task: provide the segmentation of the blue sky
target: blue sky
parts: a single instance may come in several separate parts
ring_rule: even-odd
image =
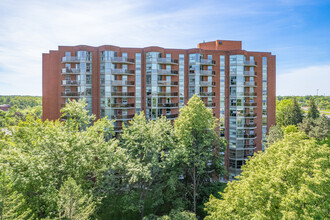
[[[106,44],[131,47],[142,47],[155,45],[171,48],[193,48],[203,41],[212,41],[217,39],[228,40],[241,40],[245,50],[271,52],[277,56],[277,95],[315,95],[318,88],[320,94],[330,95],[330,1],[308,0],[260,0],[248,1],[244,0],[186,1],[157,1],[153,0],[123,1],[100,0],[96,1],[72,0],[59,0],[55,1],[39,0],[0,0],[0,95],[42,95],[42,53],[57,49],[58,45],[79,45],[83,44],[97,46]]]

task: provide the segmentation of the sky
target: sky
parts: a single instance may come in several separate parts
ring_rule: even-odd
[[[123,47],[135,47],[158,46],[168,48],[180,48],[185,49],[197,47],[198,43],[205,41],[224,40],[239,40],[243,42],[243,50],[269,52],[276,55],[276,91],[277,95],[330,95],[330,0],[216,0],[212,1],[192,0],[133,0],[99,0],[95,1],[75,0],[0,0],[0,95],[42,95],[42,53],[47,53],[51,50],[57,50],[59,45],[89,45],[93,46],[108,45],[115,45]]]

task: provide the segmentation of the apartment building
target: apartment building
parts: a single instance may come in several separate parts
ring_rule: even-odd
[[[244,161],[255,152],[263,149],[263,142],[269,127],[275,123],[275,81],[276,77],[275,62],[275,56],[268,52],[253,52],[242,50],[242,41],[234,41],[218,40],[216,41],[200,43],[197,48],[189,49],[170,49],[153,46],[144,48],[129,48],[106,45],[98,47],[86,46],[59,46],[58,50],[43,54],[43,120],[57,120],[60,116],[60,109],[64,106],[67,99],[86,99],[88,109],[90,114],[95,114],[99,119],[106,116],[110,119],[116,119],[115,125],[115,132],[120,132],[123,123],[125,124],[133,118],[134,114],[144,111],[147,118],[154,119],[163,115],[172,120],[178,117],[179,111],[195,93],[203,100],[206,106],[212,109],[215,116],[223,119],[222,134],[229,142],[226,154],[226,165],[229,171],[229,179],[239,174]]]

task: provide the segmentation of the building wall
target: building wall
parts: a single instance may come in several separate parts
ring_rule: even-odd
[[[263,76],[262,63],[263,57],[267,57],[267,131],[271,125],[275,125],[276,83],[276,57],[270,53],[266,52],[249,52],[242,49],[242,41],[232,41],[218,40],[198,44],[198,48],[188,49],[168,49],[159,47],[133,48],[126,48],[108,45],[98,47],[84,46],[59,46],[58,50],[43,54],[43,120],[57,120],[60,116],[60,110],[65,101],[61,95],[65,88],[62,84],[62,80],[69,76],[61,73],[66,64],[61,61],[65,57],[67,52],[71,52],[71,56],[75,56],[76,51],[89,51],[92,55],[91,67],[92,83],[92,113],[99,118],[101,117],[100,113],[103,105],[100,100],[101,76],[101,71],[100,67],[102,62],[100,55],[102,51],[112,51],[117,53],[116,57],[122,57],[123,53],[127,53],[127,57],[134,59],[134,62],[129,64],[118,63],[116,68],[120,69],[127,64],[127,71],[136,71],[136,53],[141,53],[141,110],[146,112],[147,108],[146,79],[146,55],[150,52],[160,52],[165,59],[166,54],[171,54],[171,59],[179,60],[179,54],[184,55],[184,103],[187,103],[189,98],[189,62],[189,54],[199,54],[206,60],[210,54],[216,65],[203,66],[204,70],[211,69],[215,72],[215,76],[203,76],[202,79],[215,81],[215,86],[203,87],[202,92],[211,92],[216,94],[210,98],[201,98],[210,101],[216,105],[212,107],[215,117],[220,117],[220,55],[225,56],[225,83],[224,87],[225,95],[225,124],[224,136],[229,139],[230,87],[230,55],[244,55],[247,61],[252,55],[256,64],[254,70],[257,76],[253,78],[257,86],[253,90],[258,94],[254,99],[258,106],[253,110],[257,115],[254,121],[258,124],[254,131],[257,136],[254,142],[256,145],[255,152],[262,150],[262,125],[263,121],[262,100],[262,94]],[[157,67],[168,68],[179,73],[179,65],[168,65],[162,64]],[[175,86],[170,88],[170,92],[179,94],[180,88]],[[225,155],[227,168],[229,168],[229,150],[227,150]],[[127,93],[135,92],[135,86],[127,86]],[[179,103],[179,96],[170,98],[171,103]],[[170,110],[172,115],[179,114],[179,108],[174,108]],[[179,83],[179,75],[172,75],[171,80]],[[135,112],[135,108],[127,109],[127,115],[133,115]],[[135,81],[135,75],[127,75],[127,81]],[[127,103],[135,103],[135,97],[127,98]],[[199,77],[196,72],[194,79],[199,83]],[[72,63],[67,65],[74,69],[76,64]],[[121,127],[121,120],[115,126]],[[118,87],[118,91],[123,91],[123,87]],[[117,98],[118,102],[122,102],[123,98]],[[72,75],[69,80],[73,80],[76,76]],[[124,76],[117,76],[120,81]],[[76,88],[71,87],[71,92]],[[167,78],[163,75],[162,80]],[[166,110],[162,110],[163,115]],[[199,72],[198,67],[195,71]],[[162,91],[165,92],[165,86]],[[198,93],[201,91],[194,91]]]

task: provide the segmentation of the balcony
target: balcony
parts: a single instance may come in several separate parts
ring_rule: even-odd
[[[202,92],[197,94],[201,97],[214,97],[215,96],[215,92]]]
[[[150,96],[167,97],[178,97],[178,92],[174,92],[168,93],[164,92],[152,93],[148,92],[147,95],[147,96],[151,97]]]
[[[168,119],[174,119],[178,117],[178,114],[167,114],[164,116]]]
[[[256,62],[253,60],[248,60],[244,61],[244,66],[256,66]]]
[[[157,108],[163,109],[177,108],[178,107],[178,103],[158,103]],[[150,108],[152,107],[151,103],[149,103],[148,102],[147,107]],[[154,107],[152,108],[156,108],[157,107]]]
[[[215,103],[204,103],[205,105],[205,107],[211,108],[215,108],[216,107]]]
[[[200,86],[210,87],[209,86],[215,87],[215,82],[204,81],[200,81]]]
[[[250,82],[252,81],[248,82],[244,82],[244,86],[247,87],[256,87],[257,86],[256,82]]]
[[[158,81],[158,86],[178,86],[178,82],[174,81]]]
[[[172,75],[177,76],[178,75],[178,71],[174,70],[160,69],[157,70],[158,75]]]
[[[111,119],[116,119],[117,121],[121,120],[119,121],[127,120],[131,120],[134,116],[134,114],[130,114],[132,115],[113,115],[112,114]]]
[[[163,58],[158,58],[157,61],[159,64],[174,65],[178,65],[178,61],[177,59]]]
[[[135,97],[135,93],[133,92],[111,92],[111,97]]]
[[[134,75],[135,71],[134,70],[122,69],[112,69],[111,72],[112,74],[117,75]]]
[[[112,82],[111,80],[111,85],[114,86],[134,86],[135,84],[135,82],[133,81],[127,81],[117,80],[113,80]],[[101,83],[102,85],[102,82]]]
[[[125,57],[112,57],[111,60],[112,63],[127,64],[134,64],[134,59]]]
[[[113,103],[115,104],[110,104],[110,107],[116,109],[116,108],[121,109],[125,109],[125,108],[127,109],[134,108],[135,104],[134,106],[134,103]]]
[[[215,60],[205,59],[200,59],[200,65],[210,65],[215,66]]]
[[[66,92],[62,92],[61,95],[63,97],[79,97],[80,96],[80,92],[77,92],[65,91]]]
[[[62,86],[76,86],[80,85],[80,81],[76,80],[62,80]]]
[[[80,74],[81,70],[79,69],[73,69],[67,68],[63,68],[62,70],[62,74],[74,75],[75,74]],[[87,72],[85,73],[91,74],[91,72]]]
[[[243,114],[239,113],[238,114],[232,113],[234,114],[230,114],[230,117],[237,117],[252,118],[256,118],[257,117],[257,113],[247,113]]]
[[[62,63],[72,63],[87,62],[91,62],[91,59],[86,57],[62,57]]]
[[[215,71],[209,70],[200,70],[200,75],[203,76],[215,76]]]
[[[242,106],[252,107],[256,107],[257,105],[257,103],[251,103],[247,102],[242,104],[244,105]]]
[[[252,77],[256,77],[257,75],[256,76],[255,71],[244,71],[244,76]]]

